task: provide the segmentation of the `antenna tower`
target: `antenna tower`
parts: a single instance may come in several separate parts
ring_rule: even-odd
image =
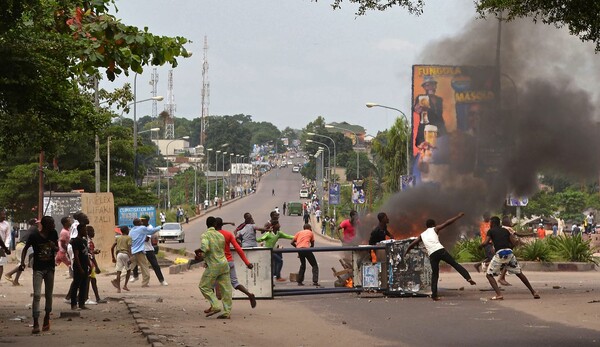
[[[200,140],[200,144],[204,146],[206,139],[206,129],[208,125],[209,108],[210,86],[208,79],[208,70],[209,66],[207,57],[208,47],[207,41],[207,37],[205,35],[204,40],[204,56],[202,74],[202,82],[203,80],[201,100],[202,104],[201,125]]]
[[[174,101],[173,82],[173,70],[171,69],[168,74],[168,93],[167,98],[168,102],[165,105],[165,110],[168,114],[168,117],[166,121],[165,132],[165,139],[175,139],[174,130],[174,121],[175,117],[176,105]]]
[[[159,76],[157,72],[157,68],[153,68],[153,73],[152,71],[151,79],[149,83],[152,87],[152,97],[156,97],[157,95],[157,86],[159,78]],[[153,100],[152,103],[152,116],[155,120],[156,119],[158,115],[157,108],[157,100]]]

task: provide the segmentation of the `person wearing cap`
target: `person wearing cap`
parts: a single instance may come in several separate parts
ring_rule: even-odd
[[[144,249],[146,257],[149,263],[153,269],[157,278],[162,286],[168,286],[168,284],[165,280],[160,267],[157,260],[155,248],[152,244],[152,237],[146,237],[144,244]],[[140,218],[142,225],[147,226],[145,227],[154,228],[149,223],[150,216],[146,214],[141,216]],[[136,266],[133,270],[133,278],[130,282],[134,282],[138,280],[138,267]]]
[[[131,267],[139,266],[142,273],[142,287],[149,287],[149,282],[150,278],[149,271],[149,265],[145,252],[144,243],[147,237],[161,230],[161,227],[153,227],[142,225],[142,221],[138,218],[134,218],[133,223],[134,227],[130,231],[130,236],[132,240],[132,262]]]
[[[413,108],[414,112],[418,113],[422,117],[418,127],[418,129],[415,141],[415,146],[419,147],[425,140],[424,131],[426,125],[433,125],[437,127],[437,136],[441,136],[446,135],[447,131],[443,117],[443,99],[436,95],[437,85],[437,80],[432,76],[428,75],[423,78],[422,86],[425,92],[426,93],[416,97]],[[419,100],[426,96],[428,100],[428,105],[423,105]]]

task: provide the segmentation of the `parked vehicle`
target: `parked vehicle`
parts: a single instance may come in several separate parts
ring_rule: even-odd
[[[180,223],[176,223],[170,222],[172,223],[163,223],[162,228],[158,233],[159,242],[165,243],[168,240],[179,241],[177,242],[181,243],[185,242],[185,234],[182,226]]]
[[[292,169],[292,172],[297,173],[301,172],[300,171],[300,168],[296,166],[295,165]]]
[[[303,215],[302,206],[302,202],[294,201],[292,201],[287,203],[287,214],[288,216],[295,215],[301,216]]]
[[[299,194],[300,198],[309,198],[309,193],[308,189],[301,189]]]

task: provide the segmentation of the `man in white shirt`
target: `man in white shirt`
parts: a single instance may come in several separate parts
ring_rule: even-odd
[[[428,219],[426,222],[427,229],[407,247],[404,256],[420,242],[423,242],[429,256],[432,270],[432,282],[431,280],[432,293],[431,298],[435,301],[440,300],[437,289],[437,284],[439,277],[439,264],[442,260],[459,272],[471,285],[477,284],[472,279],[469,273],[464,267],[457,263],[453,257],[447,252],[439,240],[438,233],[445,228],[460,218],[464,216],[463,211],[456,216],[437,226],[433,219]]]
[[[6,256],[10,254],[9,248],[11,241],[11,231],[10,224],[6,220],[6,215],[5,211],[0,211],[0,242],[4,243],[1,247],[0,254],[0,278],[2,278],[4,267],[8,261],[8,257]]]

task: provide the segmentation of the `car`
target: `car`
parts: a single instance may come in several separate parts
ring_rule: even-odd
[[[286,207],[287,209],[287,215],[290,216],[294,214],[300,216],[304,215],[303,214],[302,206],[302,202],[296,201],[291,201],[289,202],[288,202]]]
[[[291,161],[287,161],[287,165],[293,165],[293,162]]]
[[[289,156],[291,158],[289,159],[294,159],[295,156],[293,154]]]
[[[292,168],[292,172],[297,173],[301,172],[300,171],[300,168],[296,166]]]
[[[177,242],[181,243],[185,242],[185,234],[182,225],[178,223],[169,222],[162,225],[162,229],[158,233],[159,242],[165,243],[168,240],[179,241]]]
[[[300,198],[309,198],[309,193],[308,189],[301,189],[299,194]]]

